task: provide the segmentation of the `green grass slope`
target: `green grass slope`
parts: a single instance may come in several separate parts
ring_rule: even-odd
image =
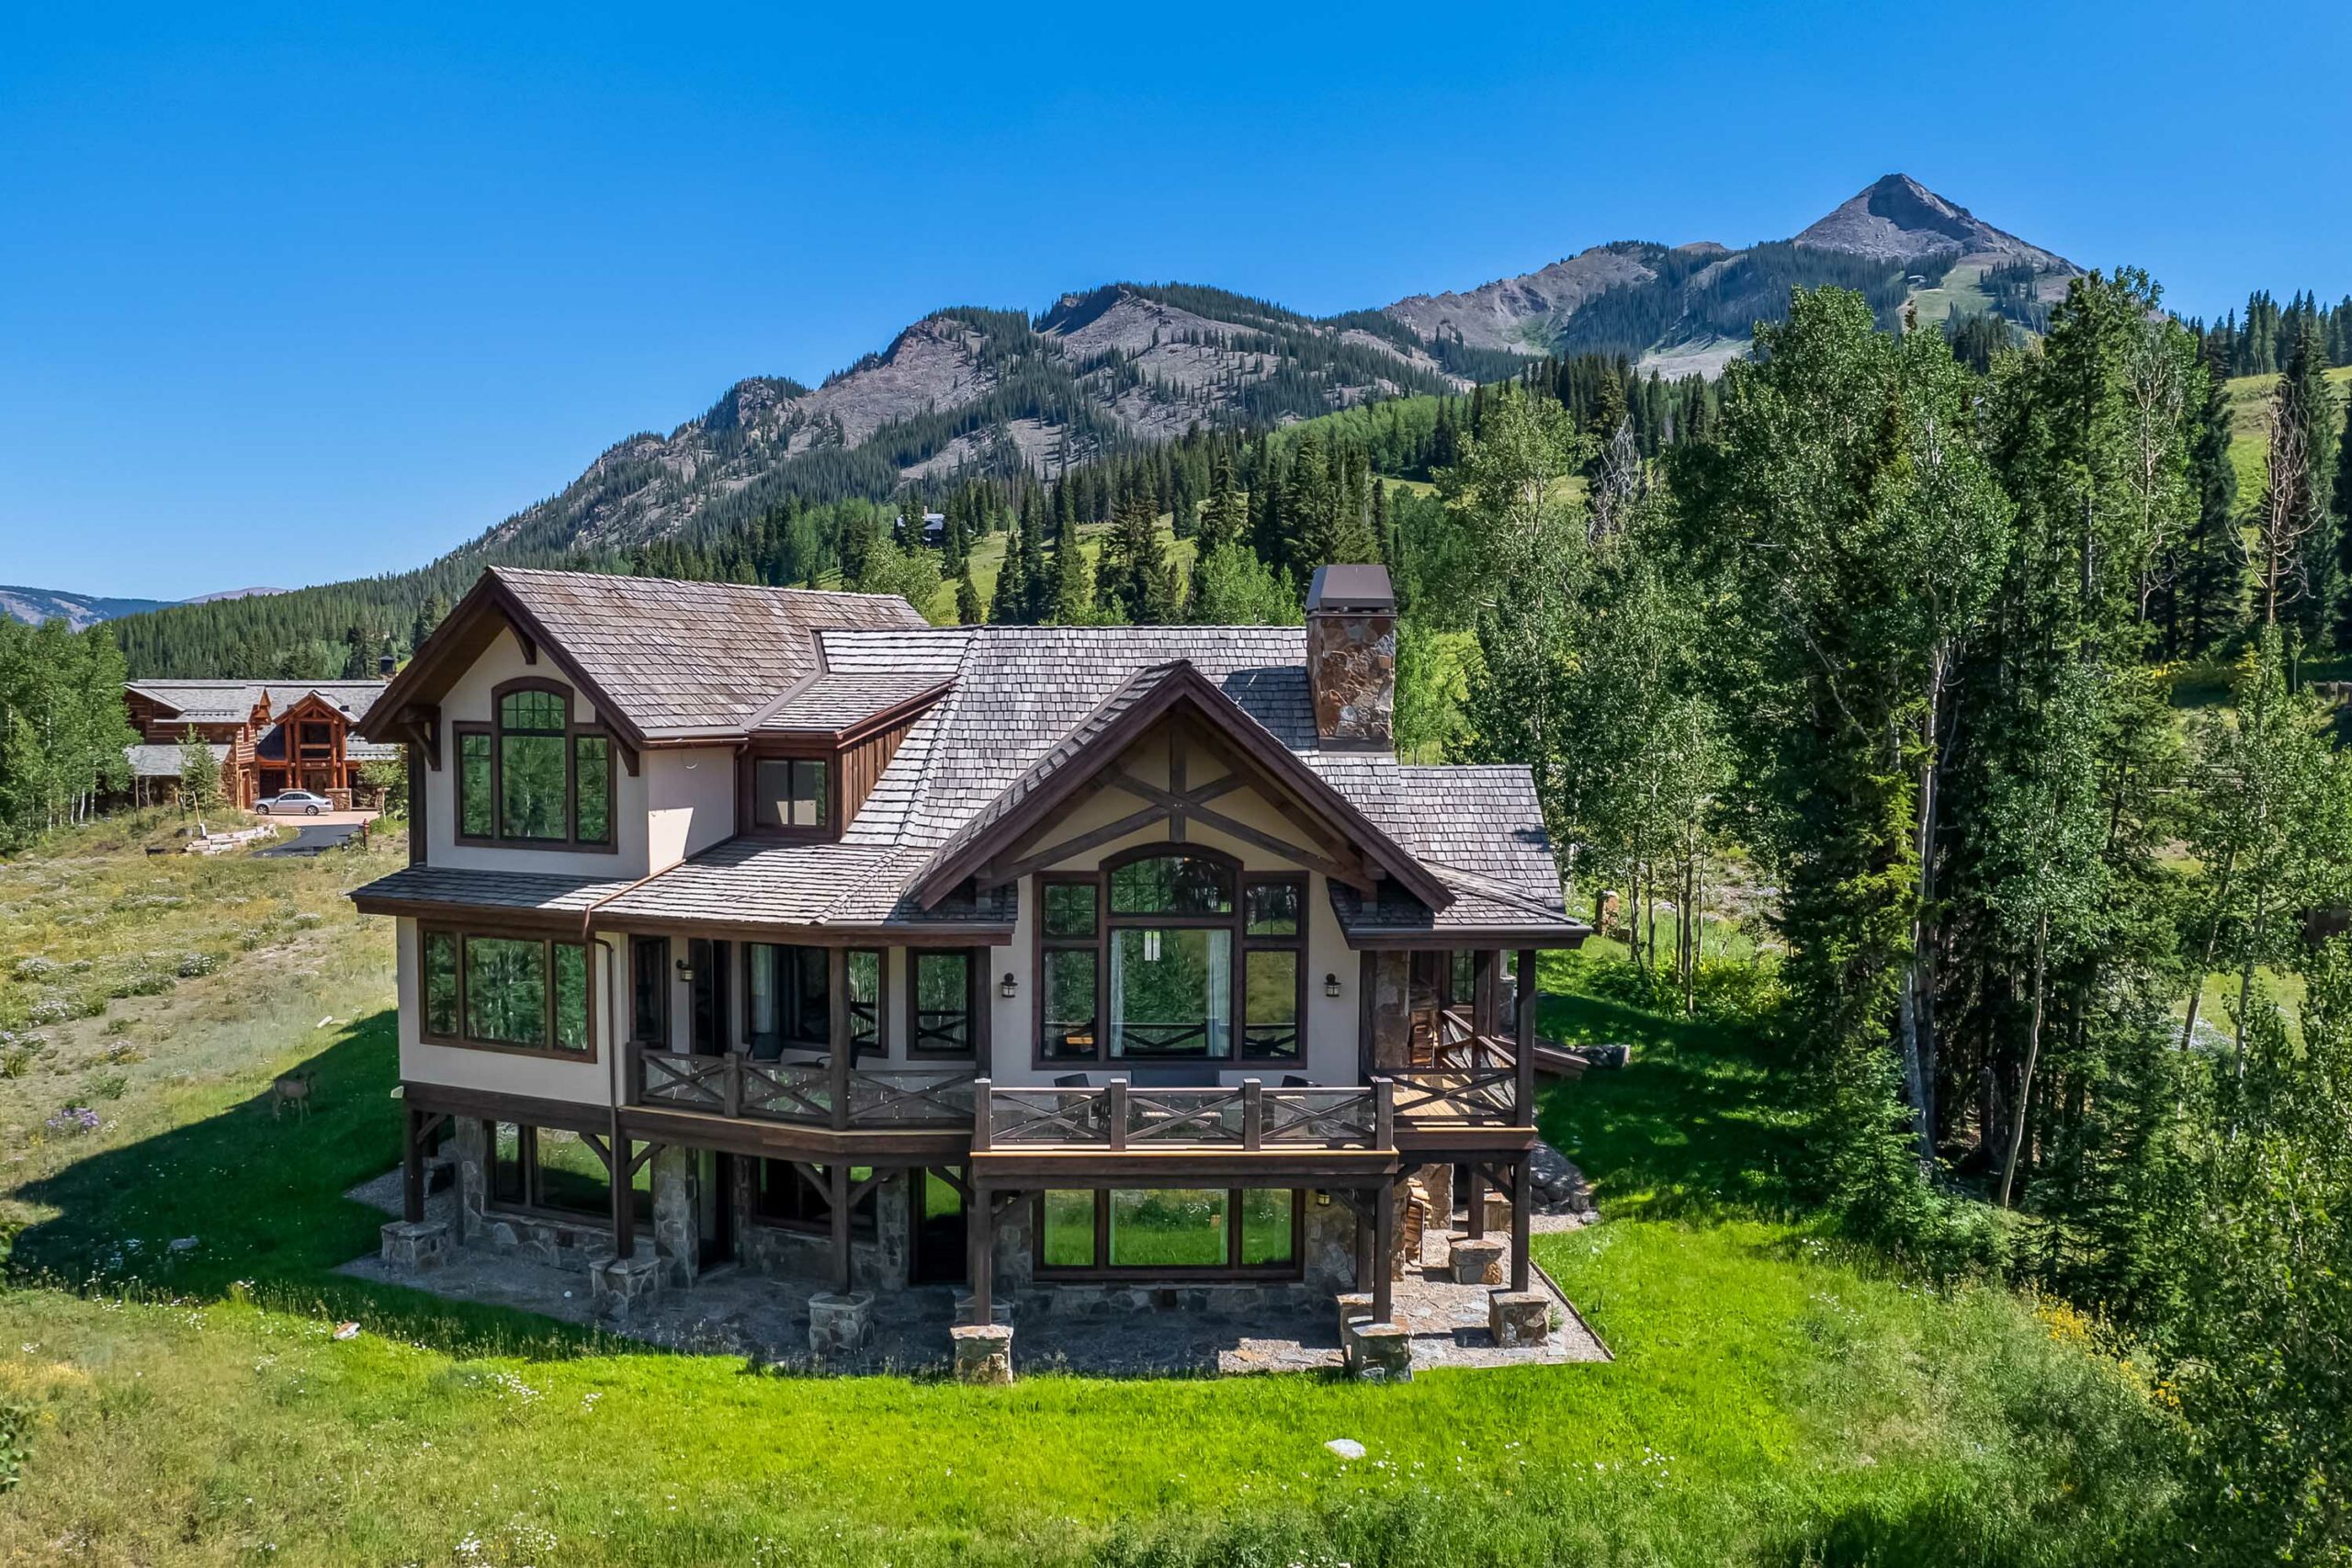
[[[332,1265],[372,1246],[375,1217],[340,1194],[395,1158],[394,1059],[382,964],[390,931],[356,922],[332,938],[345,962],[285,966],[243,953],[220,971],[254,998],[193,1033],[196,1070],[134,1080],[103,1129],[5,1168],[19,1281],[0,1297],[0,1400],[25,1435],[23,1485],[0,1506],[0,1561],[547,1563],[1496,1563],[2098,1562],[2162,1519],[2168,1422],[2129,1370],[2088,1349],[2075,1325],[1992,1288],[1924,1289],[1833,1243],[1785,1184],[1802,1131],[1763,1046],[1738,1030],[1682,1024],[1584,994],[1573,962],[1548,974],[1547,1032],[1636,1043],[1634,1066],[1547,1089],[1542,1124],[1597,1181],[1606,1223],[1539,1241],[1539,1255],[1616,1352],[1613,1364],[1429,1374],[1408,1387],[1371,1387],[1306,1376],[1225,1381],[1028,1377],[1008,1391],[887,1376],[839,1379],[750,1376],[737,1359],[662,1353],[331,1274]],[[301,1062],[319,1073],[321,1109],[305,1122],[273,1121],[260,1094],[270,1073]],[[1352,1464],[1322,1447],[1340,1436],[1367,1447]]]

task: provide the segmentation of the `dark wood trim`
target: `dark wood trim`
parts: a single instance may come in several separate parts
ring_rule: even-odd
[[[441,923],[489,922],[501,927],[533,932],[553,931],[577,938],[581,932],[582,912],[492,904],[475,905],[368,895],[365,886],[347,895],[359,913],[410,918]]]
[[[838,841],[844,823],[842,755],[840,750],[825,742],[760,739],[736,752],[737,836],[778,843]],[[824,763],[824,823],[812,828],[759,824],[755,819],[757,796],[752,785],[761,761],[804,761]]]
[[[1032,1020],[1030,1066],[1035,1069],[1069,1071],[1158,1065],[1159,1060],[1111,1056],[1108,985],[1112,949],[1117,930],[1138,928],[1229,931],[1228,1034],[1233,1053],[1230,1056],[1169,1057],[1168,1063],[1205,1065],[1215,1069],[1303,1070],[1306,1061],[1310,882],[1304,873],[1252,873],[1234,855],[1211,846],[1170,839],[1144,844],[1100,861],[1090,872],[1038,873],[1033,886],[1036,909],[1032,924]],[[1224,916],[1142,915],[1114,916],[1111,897],[1112,874],[1127,864],[1173,854],[1213,862],[1227,867],[1232,881],[1232,909]],[[1091,1055],[1046,1055],[1046,954],[1052,951],[1088,951],[1095,955],[1094,1048]],[[1247,1020],[1248,954],[1253,950],[1295,953],[1295,1051],[1286,1055],[1250,1055]],[[1258,886],[1295,886],[1299,891],[1298,931],[1291,937],[1250,936],[1248,931],[1248,890]],[[1091,938],[1050,937],[1046,932],[1046,888],[1057,886],[1091,886],[1094,892],[1094,932]]]
[[[1246,1187],[1227,1186],[1227,1262],[1215,1265],[1155,1266],[1110,1264],[1110,1201],[1113,1191],[1166,1190],[1128,1182],[1118,1187],[1062,1188],[1058,1190],[1091,1190],[1094,1196],[1094,1264],[1087,1266],[1052,1266],[1045,1261],[1045,1207],[1049,1190],[1039,1190],[1033,1196],[1032,1276],[1041,1282],[1124,1282],[1139,1284],[1152,1280],[1192,1283],[1292,1281],[1304,1277],[1305,1189],[1275,1183],[1251,1183],[1252,1188],[1290,1192],[1292,1258],[1282,1264],[1250,1265],[1240,1262],[1243,1240],[1239,1204]]]
[[[608,1103],[554,1100],[404,1078],[401,1082],[402,1100],[408,1106],[444,1115],[548,1126],[582,1134],[608,1133],[613,1111]]]
[[[1207,1185],[1280,1186],[1353,1185],[1394,1171],[1398,1164],[1396,1151],[1389,1148],[1282,1147],[1249,1152],[1237,1146],[1210,1149],[1176,1148],[1112,1152],[1099,1145],[1062,1148],[1024,1146],[970,1151],[975,1181],[990,1188],[1180,1187]]]
[[[910,1061],[984,1062],[982,1048],[990,998],[988,953],[987,948],[932,949],[910,950],[905,966],[904,985],[907,1056]],[[962,952],[967,967],[967,1047],[961,1050],[924,1048],[920,1044],[921,1015],[919,980],[923,958],[939,956],[943,953]]]
[[[546,929],[492,929],[420,921],[416,931],[417,1036],[421,1043],[440,1047],[532,1056],[571,1064],[595,1065],[601,1058],[595,971],[591,943],[570,931]],[[549,1043],[542,1046],[471,1039],[463,1032],[468,1023],[466,943],[474,939],[537,943],[541,947],[545,983],[542,1019]],[[578,1052],[551,1043],[556,1038],[557,978],[555,951],[558,946],[580,948],[584,966],[583,995],[587,1046]],[[430,1032],[426,943],[435,937],[448,937],[457,942],[456,964],[458,1035],[443,1035]]]
[[[617,854],[623,814],[619,798],[616,758],[622,745],[605,723],[578,723],[572,718],[573,689],[545,676],[529,676],[500,682],[492,689],[490,721],[451,721],[450,729],[458,764],[453,774],[453,840],[460,845],[498,849]],[[524,837],[507,833],[503,818],[502,704],[506,695],[533,691],[557,696],[564,715],[562,731],[517,732],[560,739],[563,747],[564,795],[561,838]],[[579,837],[578,743],[581,739],[600,739],[605,742],[606,835],[601,841]],[[491,834],[486,836],[466,832],[464,739],[472,735],[488,736]]]
[[[428,775],[425,761],[425,747],[418,741],[411,740],[405,747],[409,811],[407,863],[413,867],[426,864],[428,831]]]

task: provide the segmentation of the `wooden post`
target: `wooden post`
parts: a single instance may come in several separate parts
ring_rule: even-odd
[[[1532,1157],[1532,1154],[1521,1156],[1513,1168],[1511,1199],[1511,1291],[1525,1293],[1531,1287],[1530,1240],[1531,1236]]]
[[[986,1326],[993,1322],[992,1290],[993,1240],[995,1192],[981,1186],[974,1180],[967,1201],[973,1324]]]
[[[425,1194],[424,1162],[424,1116],[412,1105],[404,1108],[403,1180],[403,1219],[413,1224],[424,1220]]]
[[[1521,949],[1518,955],[1518,1016],[1516,1020],[1516,1074],[1515,1099],[1519,1125],[1531,1128],[1535,1125],[1534,1065],[1536,1003],[1536,952],[1532,949]]]
[[[1242,1087],[1242,1137],[1244,1149],[1257,1152],[1262,1145],[1262,1082],[1255,1077],[1245,1078]]]
[[[828,950],[830,1074],[831,1095],[831,1126],[844,1131],[851,1123],[850,1084],[852,1047],[847,991],[846,949],[836,946]]]
[[[1394,1079],[1384,1076],[1374,1078],[1373,1085],[1374,1121],[1373,1146],[1379,1149],[1389,1149],[1395,1147],[1395,1134]]]
[[[622,1134],[616,1108],[613,1109],[606,1152],[616,1258],[624,1260],[632,1258],[634,1249],[634,1218],[631,1201],[633,1175],[628,1141]]]
[[[974,1085],[975,1117],[971,1145],[974,1153],[986,1153],[990,1149],[992,1135],[992,1080],[986,1076],[976,1079]]]
[[[836,1288],[846,1294],[852,1288],[853,1268],[851,1231],[850,1166],[837,1152],[828,1168],[828,1176]]]
[[[1113,1078],[1108,1085],[1106,1111],[1110,1146],[1114,1151],[1124,1151],[1126,1145],[1128,1110],[1127,1102],[1128,1084],[1125,1078]]]
[[[1483,1168],[1474,1160],[1469,1164],[1467,1186],[1467,1237],[1473,1240],[1485,1239],[1485,1179]]]
[[[743,1084],[742,1079],[742,1065],[745,1058],[742,1053],[729,1050],[723,1055],[723,1113],[729,1118],[740,1117],[741,1111]]]
[[[1375,1190],[1373,1254],[1374,1269],[1372,1318],[1374,1323],[1386,1324],[1393,1320],[1393,1288],[1391,1260],[1392,1238],[1395,1224],[1395,1188],[1392,1180],[1384,1179]]]

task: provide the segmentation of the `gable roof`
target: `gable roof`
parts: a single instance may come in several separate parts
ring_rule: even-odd
[[[1383,829],[1182,658],[1137,671],[976,814],[934,856],[915,890],[919,901],[928,908],[980,868],[990,855],[1036,825],[1155,724],[1181,709],[1233,742],[1238,757],[1328,823],[1426,904],[1442,907],[1453,895]]]
[[[366,716],[388,685],[380,679],[301,682],[222,680],[136,680],[126,682],[126,690],[146,696],[171,712],[166,716],[192,722],[243,722],[256,707],[266,704],[269,717],[277,718],[311,694],[356,722]]]
[[[824,673],[819,634],[837,627],[915,628],[928,625],[904,598],[492,566],[395,678],[378,711],[384,716],[368,731],[373,739],[399,739],[398,716],[412,705],[434,704],[502,629],[512,628],[534,654],[544,654],[570,676],[609,724],[632,743],[739,737],[785,693]]]

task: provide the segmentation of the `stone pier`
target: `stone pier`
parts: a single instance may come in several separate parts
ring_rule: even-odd
[[[1008,1325],[957,1325],[949,1329],[954,1354],[954,1375],[958,1382],[978,1384],[1008,1385],[1014,1382],[1011,1353],[1013,1332]]]

